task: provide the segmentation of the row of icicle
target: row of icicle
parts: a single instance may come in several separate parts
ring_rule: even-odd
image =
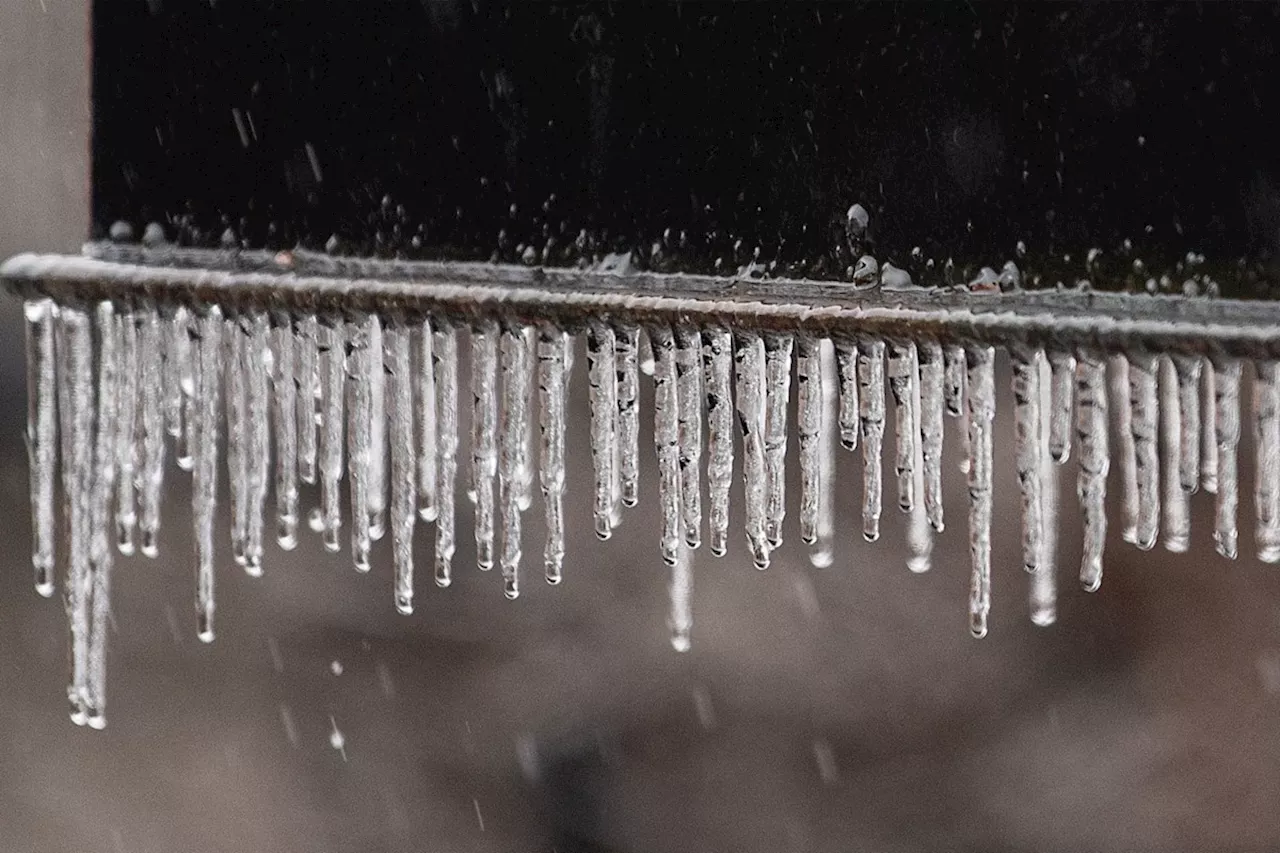
[[[58,474],[68,543],[65,595],[70,625],[72,718],[100,728],[105,707],[105,653],[113,550],[157,555],[166,452],[192,477],[198,635],[214,639],[214,536],[220,432],[225,430],[233,557],[253,576],[262,572],[268,491],[274,479],[276,539],[286,551],[297,543],[300,483],[319,483],[320,504],[307,518],[330,552],[340,550],[342,479],[347,479],[351,549],[355,568],[368,572],[371,542],[391,531],[396,608],[410,614],[414,595],[413,535],[417,519],[435,523],[434,580],[446,588],[453,572],[458,456],[458,328],[451,322],[365,315],[342,319],[163,308],[150,301],[61,305],[34,299],[26,303],[30,396],[28,424],[37,590],[53,595]],[[995,352],[989,345],[942,345],[932,340],[841,339],[677,324],[640,327],[599,319],[586,333],[595,531],[604,540],[639,496],[639,374],[652,372],[663,560],[670,568],[670,627],[675,648],[689,648],[692,551],[702,542],[704,450],[709,551],[726,553],[737,421],[747,542],[755,565],[763,570],[782,541],[790,384],[796,361],[800,476],[799,528],[815,566],[832,562],[835,443],[864,455],[862,530],[869,542],[879,538],[887,385],[894,404],[896,491],[900,508],[912,514],[907,533],[910,568],[928,569],[933,531],[943,530],[942,455],[944,413],[959,419],[969,490],[972,634],[984,636],[989,612]],[[1078,444],[1078,487],[1085,541],[1080,577],[1084,588],[1096,591],[1102,578],[1110,398],[1118,403],[1124,537],[1144,549],[1154,546],[1163,520],[1166,547],[1177,552],[1189,546],[1188,496],[1202,486],[1217,495],[1215,542],[1220,553],[1235,558],[1240,367],[1238,360],[1136,353],[1123,356],[1011,348],[1023,563],[1032,576],[1032,617],[1039,625],[1053,622],[1056,468]],[[512,326],[495,319],[471,324],[471,496],[478,566],[500,565],[507,598],[519,595],[523,513],[531,506],[536,467],[545,513],[544,571],[548,583],[560,582],[564,553],[566,396],[573,355],[573,336],[554,325]],[[1259,558],[1280,560],[1280,366],[1258,364],[1254,406],[1259,472],[1256,497]],[[531,392],[537,392],[536,466]]]

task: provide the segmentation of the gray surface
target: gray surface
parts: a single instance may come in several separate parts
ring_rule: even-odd
[[[654,480],[647,424],[641,502],[610,543],[591,537],[582,358],[574,386],[566,579],[561,589],[532,584],[517,603],[503,601],[499,579],[467,569],[471,549],[460,549],[454,589],[421,588],[419,613],[406,619],[393,613],[386,542],[370,576],[360,576],[307,535],[294,555],[269,551],[264,580],[249,580],[226,558],[220,579],[219,640],[210,648],[195,642],[185,477],[173,470],[161,561],[120,561],[110,664],[110,727],[100,734],[71,726],[64,699],[65,640],[61,607],[31,589],[18,305],[0,301],[0,508],[10,534],[0,578],[0,849],[22,851],[618,850],[1264,850],[1280,845],[1280,577],[1248,558],[1233,566],[1209,554],[1210,498],[1195,498],[1191,555],[1139,554],[1112,537],[1103,590],[1089,597],[1064,582],[1059,626],[1037,630],[1026,620],[1007,410],[998,423],[995,607],[991,637],[978,643],[966,633],[967,552],[962,521],[964,494],[949,436],[946,491],[949,520],[929,576],[911,577],[903,565],[901,516],[887,513],[882,543],[868,546],[855,533],[860,474],[853,455],[841,454],[837,562],[821,573],[803,563],[791,513],[787,544],[767,573],[752,570],[739,534],[722,562],[698,555],[693,652],[677,656],[666,644],[664,574],[657,557]],[[86,222],[84,13],[59,0],[0,3],[0,253],[75,250]],[[1074,575],[1080,529],[1065,487],[1061,561]],[[814,757],[814,740],[829,743],[838,776],[824,785]],[[348,762],[328,746],[331,714],[346,735]],[[286,737],[281,707],[296,721],[297,746]],[[525,553],[537,554],[535,521]]]

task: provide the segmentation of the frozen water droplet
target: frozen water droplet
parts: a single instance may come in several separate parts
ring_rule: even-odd
[[[886,262],[881,269],[880,278],[881,289],[888,291],[897,291],[914,289],[915,285],[909,272],[899,268],[890,263]]]
[[[880,266],[876,258],[869,255],[862,255],[854,268],[853,281],[856,288],[863,289],[874,287],[880,284],[881,280]]]

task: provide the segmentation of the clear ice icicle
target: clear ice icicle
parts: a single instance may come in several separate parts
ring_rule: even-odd
[[[799,520],[801,541],[810,545],[816,542],[820,495],[821,440],[824,396],[820,340],[808,334],[799,334],[796,340],[797,369],[798,431],[800,478]]]
[[[419,517],[426,522],[434,521],[437,516],[436,488],[437,484],[437,420],[435,378],[432,355],[434,334],[434,322],[429,318],[422,321],[417,332],[417,356],[415,394],[417,409],[417,434],[418,444],[417,467],[417,496]]]
[[[1037,570],[1029,576],[1028,602],[1031,620],[1037,626],[1046,627],[1056,622],[1056,585],[1057,521],[1059,490],[1059,474],[1058,461],[1049,451],[1049,443],[1053,437],[1052,419],[1055,414],[1051,408],[1049,422],[1043,427],[1041,439],[1045,451],[1040,454],[1043,474],[1042,503],[1044,520],[1041,557]],[[1053,407],[1058,377],[1053,373],[1052,365],[1046,365],[1047,377],[1042,372],[1042,407]],[[1067,377],[1074,381],[1074,357]]]
[[[90,550],[92,577],[87,679],[82,693],[86,712],[86,722],[94,729],[104,728],[106,697],[105,686],[107,637],[110,618],[110,585],[113,561],[111,504],[116,485],[120,397],[121,393],[121,333],[120,320],[110,302],[104,301],[97,305],[95,328],[98,348],[97,386],[90,522],[93,532]]]
[[[177,306],[167,317],[164,345],[165,393],[165,414],[168,431],[175,439],[175,461],[180,469],[192,472],[194,465],[193,449],[190,433],[198,406],[194,376],[197,369],[194,339],[197,333],[195,327],[198,322],[185,307]]]
[[[544,550],[544,569],[547,582],[555,585],[561,582],[565,549],[563,502],[565,487],[565,442],[568,354],[572,339],[558,327],[547,325],[540,329],[538,347],[539,397],[540,405],[540,447],[539,468],[544,506],[547,541]]]
[[[906,535],[907,557],[906,561],[908,569],[914,573],[923,573],[929,571],[932,565],[933,535],[923,500],[916,499],[908,513]],[[924,490],[923,441],[918,439],[913,442],[914,454],[911,467],[914,493],[919,496]],[[920,431],[921,416],[920,383],[918,379],[907,388],[912,397],[910,401],[916,423],[917,436]]]
[[[864,491],[862,507],[863,531],[864,538],[871,543],[878,539],[882,500],[882,447],[885,424],[884,361],[884,341],[867,339],[858,345],[858,363],[860,420],[864,466]]]
[[[703,330],[703,359],[704,363],[708,437],[707,473],[709,506],[709,549],[714,556],[723,556],[727,549],[729,517],[729,498],[733,470],[732,335],[723,327],[710,327]]]
[[[770,561],[770,548],[765,535],[765,505],[767,488],[763,439],[765,412],[764,397],[764,346],[759,334],[748,330],[736,333],[734,358],[735,362],[736,403],[739,425],[742,434],[744,499],[746,522],[746,534],[756,569],[766,569]]]
[[[54,334],[57,309],[50,299],[29,300],[24,305],[28,378],[28,413],[26,439],[29,460],[30,496],[33,523],[32,538],[32,560],[35,576],[35,587],[40,596],[49,597],[54,593],[54,574],[56,527],[55,508],[58,455],[57,392]]]
[[[372,326],[377,322],[370,314],[349,322],[348,345],[348,371],[350,392],[347,435],[348,445],[347,471],[350,491],[351,546],[353,564],[357,571],[366,572],[370,570],[369,558],[372,540],[370,529],[372,469],[373,465],[372,428],[373,415],[372,406],[374,359]]]
[[[669,608],[668,625],[671,645],[676,652],[687,652],[691,647],[692,611],[691,604],[693,579],[692,572],[694,556],[693,549],[686,544],[679,544],[676,562],[671,564],[668,588],[669,598]]]
[[[841,398],[838,388],[838,372],[836,351],[832,341],[824,339],[819,344],[821,377],[822,381],[822,419],[819,442],[818,502],[816,528],[816,539],[810,548],[810,563],[817,568],[825,568],[831,565],[834,555],[834,512],[837,444],[839,409]],[[856,360],[855,356],[855,389],[856,385]]]
[[[503,529],[500,561],[506,598],[515,599],[519,594],[519,566],[522,556],[521,511],[521,479],[528,468],[525,439],[527,433],[529,388],[532,378],[532,363],[523,327],[504,327],[501,334],[502,392],[503,397],[499,433],[499,486]]]
[[[946,413],[953,418],[960,418],[965,412],[966,373],[967,371],[964,347],[957,345],[946,345],[944,349],[944,400]]]
[[[65,594],[70,640],[70,673],[68,695],[72,720],[81,726],[87,721],[85,699],[88,671],[88,654],[90,634],[90,598],[92,591],[91,540],[92,535],[91,498],[93,479],[93,433],[94,417],[92,327],[88,312],[78,305],[63,305],[59,312],[57,351],[59,355],[58,388],[61,436],[63,490],[69,533],[69,555]]]
[[[535,327],[526,324],[523,328],[525,355],[528,365],[528,376],[525,384],[526,406],[525,430],[521,437],[520,464],[517,474],[517,504],[520,512],[525,512],[532,507],[534,481],[536,474],[534,463],[533,448],[535,420],[531,412],[532,403],[531,396],[534,390],[532,386],[536,353],[537,333]]]
[[[1137,476],[1136,449],[1133,432],[1131,389],[1130,384],[1130,362],[1124,354],[1116,354],[1110,358],[1110,390],[1116,411],[1118,448],[1121,472],[1121,511],[1122,539],[1126,542],[1133,543],[1137,541],[1137,530],[1139,507]]]
[[[1255,478],[1255,502],[1257,519],[1256,540],[1258,558],[1264,562],[1272,563],[1280,561],[1280,362],[1268,359],[1257,362],[1254,389],[1254,420],[1256,461]]]
[[[194,389],[197,402],[194,421],[187,422],[194,437],[194,461],[192,494],[196,557],[196,593],[197,635],[202,642],[213,642],[215,613],[213,525],[216,513],[219,393],[221,379],[223,344],[223,321],[219,308],[214,304],[197,320],[198,332],[196,344],[198,367]]]
[[[226,417],[226,449],[228,473],[231,523],[230,533],[232,554],[236,563],[247,568],[246,551],[248,520],[248,473],[246,449],[247,442],[246,359],[246,331],[234,316],[225,323],[226,348],[225,385]]]
[[[675,566],[683,540],[679,429],[680,417],[675,342],[671,327],[663,325],[648,328],[655,359],[654,384],[654,440],[658,464],[660,508],[662,517],[660,545],[663,561],[669,566]]]
[[[1159,534],[1160,512],[1158,431],[1159,408],[1156,370],[1157,364],[1156,356],[1148,353],[1132,353],[1129,358],[1131,421],[1137,490],[1137,518],[1135,543],[1141,550],[1148,550],[1154,546]]]
[[[298,505],[297,404],[295,336],[291,319],[288,315],[277,316],[272,332],[274,351],[272,379],[276,403],[272,410],[276,449],[275,464],[276,530],[277,542],[283,550],[294,550],[297,540]]]
[[[1049,389],[1050,393],[1048,433],[1048,452],[1052,460],[1058,463],[1065,463],[1070,457],[1075,378],[1075,356],[1070,352],[1053,350],[1047,353],[1050,375]]]
[[[1101,583],[1107,519],[1105,508],[1106,484],[1110,463],[1108,436],[1108,393],[1105,363],[1100,355],[1082,350],[1078,353],[1076,370],[1077,392],[1077,441],[1079,448],[1079,465],[1077,492],[1081,510],[1084,542],[1080,574],[1081,585],[1087,591],[1096,591]]]
[[[368,373],[370,385],[370,408],[369,413],[370,433],[368,475],[368,513],[360,522],[366,524],[371,540],[379,540],[384,536],[386,527],[387,485],[387,469],[386,368],[384,358],[384,332],[380,313],[374,312],[369,315],[368,336]]]
[[[857,369],[857,344],[851,341],[841,340],[834,343],[834,347],[839,385],[839,404],[838,421],[841,446],[850,451],[857,449],[859,428],[859,401]]]
[[[477,565],[483,570],[491,570],[494,560],[495,503],[494,489],[497,463],[497,407],[498,324],[493,320],[482,320],[472,330],[472,395],[473,399],[472,434],[471,494],[475,504],[475,520],[474,529]]]
[[[790,392],[793,343],[793,335],[776,333],[763,335],[765,350],[765,452],[768,489],[766,501],[766,538],[772,551],[782,544],[782,532],[786,509],[785,496],[785,465],[787,446],[787,417]]]
[[[298,318],[296,324],[295,353],[296,371],[297,477],[304,483],[312,484],[316,483],[317,463],[317,400],[322,396],[319,369],[319,327],[316,315],[308,313]]]
[[[341,516],[340,509],[340,482],[344,471],[343,418],[346,370],[346,330],[344,321],[335,318],[320,327],[320,341],[319,356],[323,378],[323,415],[321,420],[320,453],[319,467],[323,545],[327,551],[336,552],[340,549]]]
[[[448,587],[451,582],[451,568],[455,547],[455,484],[457,468],[458,430],[457,414],[458,394],[457,332],[450,324],[440,323],[435,328],[432,353],[436,400],[438,453],[437,457],[435,561],[435,581],[438,587]]]
[[[1237,513],[1238,496],[1237,453],[1240,430],[1240,362],[1235,358],[1223,357],[1214,363],[1215,398],[1214,403],[1217,449],[1215,528],[1215,547],[1222,556],[1235,560],[1238,550]]]
[[[597,537],[606,541],[612,534],[612,516],[613,486],[615,475],[618,403],[616,378],[616,337],[613,327],[602,321],[594,321],[589,325],[587,339],[591,450],[594,472],[594,524]]]
[[[158,556],[158,536],[160,525],[165,452],[164,391],[161,331],[161,319],[154,302],[147,300],[139,305],[139,343],[140,421],[142,437],[140,481],[140,508],[139,527],[142,555],[152,558]]]
[[[128,555],[134,553],[137,518],[136,483],[137,421],[139,386],[138,320],[132,308],[127,308],[116,316],[116,335],[119,347],[117,416],[118,420],[115,436],[115,464],[118,474],[114,483],[116,493],[115,542],[121,554]]]
[[[675,364],[678,401],[678,435],[681,482],[681,510],[684,540],[689,547],[695,549],[700,546],[702,517],[701,496],[702,404],[701,337],[697,327],[679,324],[675,329]]]
[[[919,377],[916,348],[914,342],[899,342],[889,341],[888,346],[888,362],[887,369],[889,385],[895,404],[895,439],[896,453],[895,470],[897,477],[898,505],[903,512],[911,512],[916,503],[915,484],[915,463],[920,432],[917,406],[919,398]]]
[[[394,601],[397,612],[407,615],[412,613],[414,590],[413,536],[417,517],[417,461],[414,426],[414,384],[421,374],[412,370],[411,348],[412,328],[400,317],[386,328],[384,339],[386,350],[388,407],[390,420],[390,487],[391,497],[389,511],[394,571]]]
[[[1215,365],[1210,359],[1204,358],[1201,362],[1203,378],[1201,416],[1202,432],[1200,484],[1209,494],[1216,494],[1218,486],[1218,447],[1216,405],[1217,400]]]
[[[639,459],[638,353],[639,328],[633,325],[620,325],[615,328],[616,386],[618,413],[617,420],[618,472],[621,501],[624,506],[633,507],[638,501]]]
[[[967,369],[968,424],[971,458],[969,476],[970,507],[969,512],[969,534],[972,570],[969,607],[971,633],[978,638],[986,636],[991,594],[991,550],[990,531],[992,512],[992,430],[995,412],[994,368],[994,350],[986,346],[971,346],[966,349]]]
[[[256,576],[261,575],[264,546],[264,516],[270,464],[269,380],[273,358],[270,347],[270,330],[267,315],[261,311],[254,311],[248,318],[248,336],[245,341],[247,442],[245,454],[247,523],[246,528],[245,571]]]
[[[1181,444],[1184,431],[1180,407],[1179,380],[1172,360],[1162,356],[1157,363],[1157,374],[1159,397],[1159,416],[1161,472],[1164,543],[1165,549],[1175,553],[1185,552],[1189,546],[1190,531],[1189,512],[1189,492],[1183,489],[1180,476]]]
[[[919,409],[921,448],[920,459],[923,475],[920,480],[926,519],[934,531],[941,532],[945,529],[942,490],[942,461],[944,430],[943,422],[945,367],[942,347],[935,341],[922,341],[917,346],[917,356],[919,363],[919,387],[920,405]]]
[[[1015,426],[1015,463],[1021,498],[1022,530],[1022,555],[1024,568],[1030,572],[1037,571],[1043,554],[1043,497],[1042,490],[1043,464],[1041,449],[1043,445],[1042,400],[1042,383],[1043,355],[1042,350],[1018,346],[1010,349],[1010,358],[1012,367]]]
[[[1201,463],[1201,428],[1202,416],[1200,391],[1202,358],[1198,356],[1176,354],[1171,357],[1176,374],[1178,404],[1181,417],[1180,422],[1178,477],[1181,488],[1190,495],[1199,489]]]

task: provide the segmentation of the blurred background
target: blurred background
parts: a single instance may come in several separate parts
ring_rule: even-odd
[[[692,651],[674,653],[666,629],[666,572],[658,557],[651,433],[643,425],[641,502],[607,544],[592,536],[582,352],[573,384],[565,580],[558,589],[530,582],[518,602],[505,601],[498,576],[474,571],[466,504],[462,502],[454,587],[444,592],[420,581],[416,614],[398,617],[392,605],[389,541],[380,542],[373,573],[362,576],[307,534],[293,554],[270,549],[263,579],[247,578],[225,552],[218,583],[220,636],[211,647],[195,640],[188,479],[170,467],[161,559],[118,559],[109,665],[110,723],[103,733],[75,727],[66,717],[66,623],[59,601],[38,598],[31,584],[20,303],[0,300],[0,509],[7,533],[0,587],[0,849],[19,851],[560,851],[1266,850],[1280,845],[1280,578],[1250,556],[1252,501],[1241,500],[1242,559],[1230,564],[1211,553],[1211,496],[1194,497],[1191,553],[1138,552],[1111,536],[1102,591],[1086,596],[1075,583],[1080,550],[1074,462],[1062,472],[1059,623],[1036,629],[1026,616],[1027,579],[1020,566],[1007,373],[997,427],[994,609],[990,637],[976,642],[967,633],[968,553],[958,447],[947,433],[947,531],[936,539],[932,572],[912,576],[905,567],[905,517],[887,509],[880,544],[863,543],[859,530],[860,457],[840,453],[835,565],[811,569],[790,513],[787,541],[766,573],[753,570],[740,534],[723,560],[697,553]],[[0,257],[27,250],[75,252],[89,230],[89,25],[84,1],[14,0],[0,4]],[[526,558],[536,557],[542,532],[537,510],[527,515]],[[1251,494],[1249,430],[1241,441],[1242,495]],[[420,534],[418,565],[428,564],[431,544]],[[651,384],[642,381],[642,411],[650,412]]]

